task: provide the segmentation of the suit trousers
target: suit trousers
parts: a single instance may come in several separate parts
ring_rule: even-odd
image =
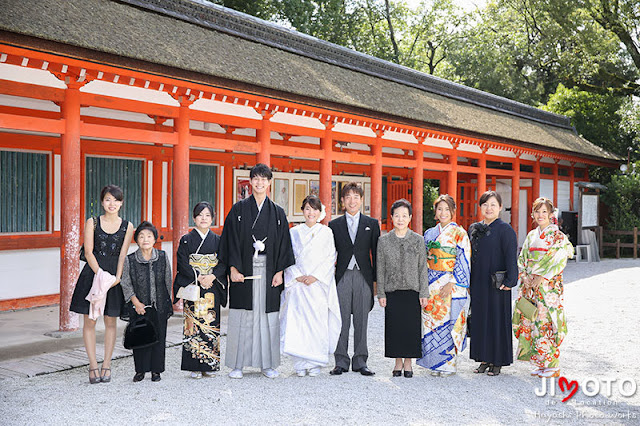
[[[371,305],[371,289],[359,270],[347,270],[337,286],[337,290],[342,322],[342,328],[334,356],[336,365],[348,371],[350,364],[355,371],[367,366],[368,353],[367,342],[367,335],[368,317]],[[353,315],[354,339],[354,354],[350,360],[348,353],[349,333]]]

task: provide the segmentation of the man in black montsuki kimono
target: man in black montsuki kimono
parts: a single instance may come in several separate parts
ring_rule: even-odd
[[[226,218],[222,235],[220,255],[222,262],[228,266],[230,279],[229,294],[229,315],[225,364],[232,369],[229,376],[238,379],[243,377],[242,368],[247,367],[260,368],[265,376],[271,378],[278,377],[278,372],[274,369],[280,365],[280,338],[279,321],[280,295],[283,288],[283,270],[295,263],[286,214],[283,209],[269,199],[267,193],[271,183],[272,173],[269,167],[261,163],[254,166],[250,172],[252,195],[234,205]]]

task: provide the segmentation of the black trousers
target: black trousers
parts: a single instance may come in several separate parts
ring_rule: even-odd
[[[164,372],[165,368],[166,335],[167,331],[167,325],[168,319],[165,314],[159,314],[157,323],[158,339],[157,343],[149,347],[141,349],[134,349],[133,354],[135,369],[136,373],[143,373],[150,372],[159,373]]]

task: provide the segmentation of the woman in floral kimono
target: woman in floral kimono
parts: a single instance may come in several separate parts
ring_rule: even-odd
[[[517,359],[530,361],[534,367],[531,375],[542,377],[559,377],[559,348],[566,334],[567,329],[563,304],[563,284],[562,273],[567,263],[567,259],[573,257],[573,247],[566,236],[553,223],[553,204],[549,199],[542,197],[533,202],[532,216],[538,227],[528,234],[518,260],[521,282],[519,297],[527,299],[537,306],[537,315],[532,322],[520,311],[516,309],[514,313],[513,324],[514,333],[519,342],[517,353]]]
[[[320,368],[328,364],[330,355],[334,353],[341,330],[341,318],[335,279],[335,270],[336,252],[333,235],[330,228],[320,223],[324,216],[323,207],[318,197],[309,194],[304,200],[302,206],[305,222],[291,229],[290,234],[296,263],[284,270],[284,289],[280,311],[281,351],[292,358],[297,375],[301,377],[307,375],[318,376]]]
[[[436,218],[439,224],[425,232],[424,238],[428,253],[429,300],[422,313],[422,317],[425,333],[422,339],[422,358],[417,361],[418,365],[429,368],[433,376],[448,376],[456,373],[456,357],[465,348],[467,327],[467,316],[470,304],[469,289],[471,248],[468,236],[464,229],[452,221],[456,208],[455,202],[449,194],[438,196],[434,204]]]

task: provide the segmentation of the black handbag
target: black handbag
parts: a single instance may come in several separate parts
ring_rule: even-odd
[[[79,258],[82,261],[87,262],[85,254],[84,244],[82,244],[80,249]],[[97,225],[97,217],[92,217],[93,221],[93,225],[94,237],[95,237],[95,233]],[[94,239],[94,246],[95,244],[95,238]]]
[[[159,341],[158,337],[157,326],[158,317],[157,316],[157,310],[151,306],[145,306],[145,315],[136,314],[135,310],[131,313],[129,322],[125,329],[124,333],[123,346],[127,349],[131,349],[132,350],[146,348],[155,344]]]
[[[495,273],[491,274],[491,278],[492,284],[495,289],[500,290],[500,289],[503,284],[506,273],[506,271],[496,271]]]

